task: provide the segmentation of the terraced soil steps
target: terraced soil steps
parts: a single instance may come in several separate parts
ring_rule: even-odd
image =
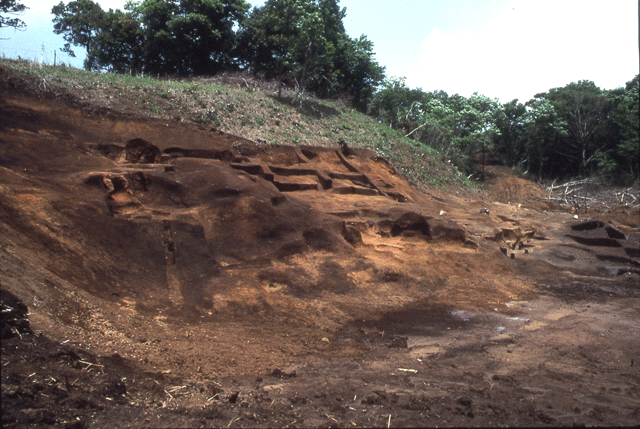
[[[389,197],[401,202],[408,201],[400,192],[390,195],[383,191],[365,174],[360,171],[345,160],[350,172],[324,171],[306,165],[313,164],[298,148],[296,152],[299,158],[305,161],[303,166],[288,166],[256,163],[250,162],[229,164],[232,168],[244,171],[250,174],[259,176],[271,182],[282,192],[290,192],[312,190],[320,190],[331,191],[338,194],[352,194],[369,196],[380,195]],[[305,176],[315,176],[317,181],[301,179],[288,181],[276,176],[281,176],[289,178]],[[334,179],[350,182],[342,185],[337,185]],[[344,159],[341,153],[337,158]]]

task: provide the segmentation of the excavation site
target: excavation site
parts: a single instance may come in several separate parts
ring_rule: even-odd
[[[486,173],[489,192],[455,192],[435,187],[426,192],[416,188],[379,152],[348,145],[273,145],[226,133],[210,125],[124,115],[33,92],[4,78],[0,92],[0,284],[2,297],[2,427],[310,427],[635,426],[640,420],[640,213],[630,196],[603,210],[572,211],[549,200],[546,188],[503,170]]]

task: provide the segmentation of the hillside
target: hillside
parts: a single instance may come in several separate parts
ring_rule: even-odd
[[[471,184],[434,151],[403,136],[383,124],[346,106],[339,99],[334,102],[305,97],[301,103],[291,104],[293,90],[285,88],[281,97],[277,97],[277,82],[267,82],[245,73],[223,74],[215,77],[174,80],[160,80],[148,77],[135,77],[110,73],[103,74],[66,67],[39,66],[29,62],[2,59],[0,63],[16,79],[35,93],[70,100],[75,104],[93,112],[107,111],[119,117],[140,116],[164,120],[171,124],[193,123],[211,127],[267,145],[302,145],[338,147],[342,141],[351,147],[373,149],[394,164],[413,185],[423,190],[435,186],[443,188],[468,189]]]
[[[601,214],[572,214],[545,199],[544,189],[497,169],[485,192],[471,191],[429,151],[423,156],[390,130],[340,106],[314,100],[293,108],[258,90],[207,83],[187,97],[184,84],[144,80],[135,91],[125,77],[90,75],[66,69],[73,78],[58,77],[58,71],[20,68],[3,62],[0,74],[0,282],[2,289],[2,427],[41,425],[171,427],[265,427],[631,425],[638,420],[640,380],[638,365],[640,246],[639,212],[624,203]],[[187,107],[211,91],[223,97],[208,95],[203,104],[235,103],[229,115],[216,114],[217,124],[181,120],[198,112]],[[258,127],[256,120],[275,107],[280,110]],[[177,110],[152,112],[167,99]]]

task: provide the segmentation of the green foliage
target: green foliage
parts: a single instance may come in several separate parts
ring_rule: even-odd
[[[594,156],[602,150],[606,143],[597,134],[610,109],[604,92],[591,81],[580,81],[576,83],[571,83],[562,88],[554,88],[550,90],[543,97],[551,101],[558,113],[566,122],[568,134],[563,140],[562,149],[557,151],[561,158],[568,160],[577,169],[576,173],[581,175],[587,173],[587,168],[594,160]]]
[[[54,33],[63,35],[63,39],[67,42],[62,50],[75,58],[75,53],[70,45],[85,47],[87,51],[87,57],[84,64],[87,70],[101,70],[105,69],[117,72],[124,72],[128,70],[137,70],[140,66],[140,61],[142,38],[139,24],[130,14],[117,10],[111,9],[105,12],[99,5],[90,0],[78,0],[70,2],[66,5],[62,2],[52,8],[54,27]]]
[[[66,5],[62,2],[52,8],[51,13],[55,16],[53,20],[55,34],[62,34],[65,41],[67,42],[63,50],[73,57],[75,57],[75,52],[71,49],[71,45],[80,46],[86,48],[89,54],[93,51],[94,43],[94,39],[102,30],[102,25],[105,18],[105,13],[99,5],[90,0],[75,0]]]
[[[235,43],[234,25],[241,22],[250,6],[243,0],[144,0],[138,3],[129,2],[126,7],[134,17],[139,18],[144,44],[142,59],[145,71],[149,73],[161,73],[187,75],[196,75],[209,74],[233,65],[232,53]]]
[[[639,179],[640,171],[640,86],[640,74],[631,81],[626,83],[626,87],[610,91],[608,97],[611,108],[611,115],[605,126],[603,134],[607,137],[607,147],[596,155],[598,165],[614,183],[621,185],[631,183]]]
[[[141,70],[142,37],[139,25],[130,15],[119,10],[114,11],[110,9],[105,15],[101,31],[94,39],[93,49],[87,53],[87,58],[85,62],[85,67],[90,70],[97,70],[108,69],[122,74],[128,70]]]
[[[363,36],[358,39],[349,39],[342,22],[347,12],[339,7],[337,0],[268,0],[264,6],[254,8],[241,26],[239,40],[239,53],[246,66],[256,72],[263,72],[269,77],[278,77],[281,81],[288,80],[295,82],[297,90],[293,101],[309,88],[322,98],[345,92],[351,94],[355,106],[364,110],[375,88],[384,77],[384,69],[373,60],[373,44]]]
[[[554,106],[548,99],[538,98],[527,103],[528,109],[522,117],[524,124],[524,131],[527,171],[536,171],[539,178],[547,176],[548,171],[557,171],[561,176],[565,173],[558,170],[559,153],[562,149],[561,143],[567,135],[567,125],[565,120],[559,115]]]
[[[639,122],[638,76],[625,87],[611,91],[603,91],[590,81],[579,81],[538,95],[524,105],[516,100],[503,104],[484,96],[475,94],[468,98],[457,95],[449,96],[442,91],[428,92],[408,88],[403,78],[391,78],[373,95],[368,112],[380,121],[437,150],[460,169],[469,173],[473,171],[477,162],[484,166],[483,158],[488,154],[510,166],[525,166],[527,171],[541,178],[602,174],[608,176],[612,182],[625,185],[638,179],[640,162]]]
[[[26,24],[21,19],[8,17],[7,15],[16,15],[21,13],[28,9],[25,5],[17,2],[17,0],[0,0],[0,28],[5,27],[12,27],[16,29],[22,29],[26,27]]]
[[[506,164],[514,166],[526,161],[527,149],[524,136],[525,132],[525,127],[524,116],[527,111],[526,107],[517,100],[502,104],[502,114],[496,118],[496,126],[500,131],[499,135],[494,137],[494,146],[495,150]]]
[[[199,75],[230,67],[233,63],[232,54],[235,43],[235,33],[232,27],[243,19],[250,6],[243,0],[143,0],[139,2],[128,1],[124,11],[111,9],[106,12],[93,0],[74,0],[66,5],[62,2],[52,8],[55,34],[62,34],[67,43],[63,50],[73,55],[72,45],[81,46],[87,49],[86,69],[93,70],[111,70],[117,72],[132,71],[159,74]]]
[[[263,71],[272,76],[280,76],[289,75],[300,82],[297,83],[302,87],[306,82],[307,74],[312,75],[316,73],[324,66],[328,65],[335,50],[335,46],[329,42],[326,32],[329,23],[322,14],[323,10],[316,1],[300,0],[268,0],[263,7],[254,8],[242,26],[241,35],[243,53],[248,65],[256,71]]]
[[[592,81],[582,81],[571,83],[561,88],[554,88],[545,93],[536,95],[535,99],[527,103],[528,111],[523,116],[526,130],[524,141],[528,156],[527,163],[542,177],[583,176],[597,174],[607,176],[610,181],[620,185],[631,183],[638,178],[640,147],[638,140],[638,124],[640,120],[638,112],[638,75],[626,87],[609,91],[600,89]]]
[[[369,102],[378,86],[385,78],[384,67],[380,66],[374,59],[373,43],[364,35],[357,39],[342,38],[338,46],[334,63],[335,69],[332,75],[332,83],[328,78],[320,81],[326,85],[322,89],[325,96],[345,91],[353,97],[352,105],[362,112],[366,111]]]
[[[414,111],[415,104],[428,101],[424,97],[428,95],[419,90],[412,90],[407,87],[405,78],[392,77],[385,80],[380,89],[374,94],[368,107],[368,113],[377,118],[377,119],[393,128],[400,128],[405,129],[409,127],[417,120],[416,111]]]
[[[491,149],[495,137],[502,133],[496,122],[504,115],[498,101],[476,94],[467,99],[458,95],[450,96],[442,91],[427,93],[417,89],[411,89],[406,86],[404,78],[391,78],[386,80],[381,89],[375,93],[369,107],[369,113],[376,117],[382,122],[402,132],[417,141],[440,152],[448,160],[460,169],[469,172],[473,170],[472,156],[476,153],[485,153]]]

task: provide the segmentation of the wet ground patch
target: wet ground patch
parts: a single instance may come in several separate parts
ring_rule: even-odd
[[[613,281],[609,281],[605,279],[598,281],[568,281],[556,283],[539,285],[538,288],[541,292],[551,294],[557,297],[566,303],[570,303],[590,301],[599,302],[605,302],[611,299],[636,298],[640,298],[640,277],[636,274],[623,274]]]

